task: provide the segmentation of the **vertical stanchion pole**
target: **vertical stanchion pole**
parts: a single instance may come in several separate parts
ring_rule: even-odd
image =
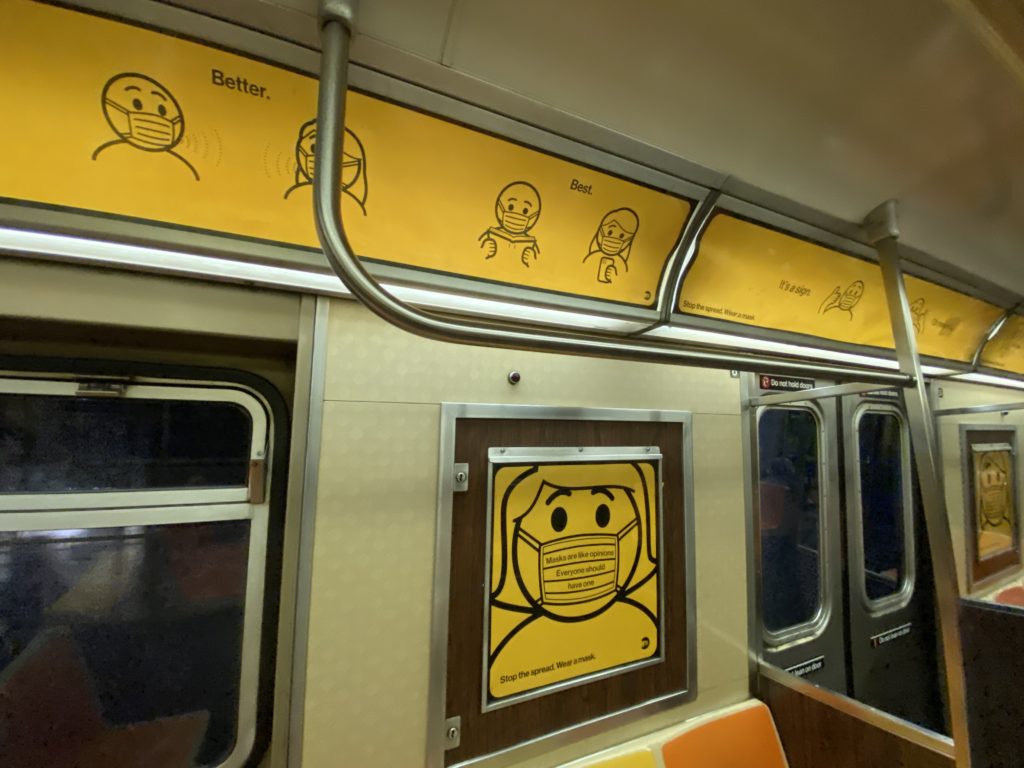
[[[945,666],[952,733],[957,768],[971,768],[962,647],[959,626],[959,590],[947,509],[938,458],[938,446],[934,420],[924,381],[912,318],[903,277],[898,243],[899,233],[895,201],[889,201],[871,212],[863,224],[877,252],[882,271],[897,356],[901,372],[912,376],[913,383],[903,389],[921,494],[933,568],[940,630]]]

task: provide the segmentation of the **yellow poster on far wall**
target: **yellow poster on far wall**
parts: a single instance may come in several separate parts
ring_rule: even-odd
[[[0,97],[9,108],[0,124],[0,201],[78,211],[318,250],[312,199],[315,166],[317,81],[314,77],[199,42],[79,10],[28,0],[1,0],[0,5]],[[356,253],[365,259],[435,273],[640,306],[654,306],[659,280],[693,206],[689,200],[371,95],[348,92],[341,181],[343,222]]]
[[[1016,544],[1015,524],[1016,510],[1013,494],[1014,483],[1013,455],[1011,445],[981,445],[974,448],[973,455],[973,477],[974,483],[976,548],[979,561],[1014,548]]]
[[[556,685],[615,673],[662,658],[659,556],[660,510],[660,455],[637,452],[633,461],[628,449],[608,449],[609,461],[591,453],[578,459],[560,449],[492,449],[488,558],[489,563],[484,646],[485,678],[484,709],[502,706]]]

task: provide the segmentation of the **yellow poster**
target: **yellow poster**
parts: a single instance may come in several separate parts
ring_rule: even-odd
[[[661,656],[661,615],[658,559],[660,455],[644,454],[635,461],[587,459],[527,460],[492,464],[488,599],[486,607],[485,667],[487,680],[484,707],[497,706],[556,684],[612,673]]]
[[[214,47],[80,11],[27,0],[0,0],[0,49],[4,52],[0,94],[9,108],[0,124],[0,200],[84,211],[317,249],[311,196],[315,167],[317,81],[312,77]],[[687,200],[368,95],[349,92],[342,173],[342,217],[355,250],[366,259],[422,270],[643,306],[653,305],[662,270],[692,208]]]
[[[881,272],[878,265],[724,213],[714,215],[701,240],[698,254],[684,283],[679,305],[681,312],[765,328],[810,335],[858,345],[893,348],[893,340]]]
[[[993,339],[988,342],[984,349],[981,361],[984,366],[1012,372],[1024,374],[1024,316],[1016,315],[1010,317]]]
[[[975,447],[973,452],[976,546],[979,561],[1014,548],[1015,544],[1015,501],[1013,497],[1013,453],[1008,445],[984,445]]]
[[[1000,307],[919,278],[907,275],[904,279],[920,354],[970,363],[978,346],[994,322],[999,318],[1003,311]]]

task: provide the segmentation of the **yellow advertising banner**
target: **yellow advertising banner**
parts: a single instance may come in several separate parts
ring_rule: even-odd
[[[727,214],[716,214],[701,240],[698,256],[685,281],[679,307],[682,312],[783,331],[798,333],[854,344],[888,348],[894,347],[880,267],[876,264]],[[904,277],[920,354],[953,360],[970,362],[981,339],[1003,310],[996,306],[914,276]]]
[[[704,233],[697,256],[685,280],[679,306],[681,312],[765,328],[804,334],[853,344],[892,348],[893,342],[881,272],[878,265],[727,214],[716,214]]]
[[[920,354],[970,363],[978,346],[994,322],[999,318],[1003,311],[1000,307],[925,280],[911,276],[905,276],[905,284]]]
[[[658,536],[660,525],[658,463],[651,460],[630,462],[590,460],[492,464],[488,599],[486,607],[485,665],[487,682],[485,706],[498,706],[556,684],[611,673],[661,656],[661,611],[659,601]]]
[[[973,452],[973,470],[975,510],[976,552],[979,561],[1014,548],[1016,544],[1015,526],[1016,508],[1013,496],[1013,459],[1012,448],[1008,445],[977,446]]]
[[[91,14],[28,0],[2,0],[0,93],[8,109],[0,126],[0,199],[81,210],[305,247],[318,247],[312,212],[317,82],[314,78],[214,47]],[[365,94],[349,92],[342,175],[344,221],[354,247],[363,258],[419,269],[642,306],[652,306],[662,270],[692,208],[684,199]]]
[[[1012,315],[996,335],[985,346],[981,361],[984,366],[1016,373],[1024,374],[1024,316]]]

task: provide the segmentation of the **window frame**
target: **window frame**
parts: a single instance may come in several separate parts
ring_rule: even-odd
[[[863,606],[872,617],[879,617],[905,608],[913,598],[916,587],[916,554],[912,460],[910,445],[909,425],[901,410],[892,404],[873,402],[866,402],[857,406],[850,421],[847,443],[847,480],[853,500],[852,508],[846,512],[854,518],[850,530],[855,556],[849,559],[851,578],[856,580],[858,594]],[[867,591],[864,537],[864,523],[860,450],[861,422],[864,416],[872,413],[896,417],[899,426],[900,444],[900,462],[903,478],[902,486],[903,572],[900,587],[893,594],[877,599],[870,598]]]
[[[68,372],[55,375],[49,372],[0,370],[0,394],[23,394],[49,396],[78,396],[80,384],[100,379],[125,385],[122,393],[102,396],[106,399],[136,399],[234,403],[249,412],[251,428],[249,480],[244,486],[212,488],[129,491],[79,491],[56,493],[0,494],[0,531],[6,532],[208,523],[249,520],[249,529],[235,741],[231,752],[221,761],[203,768],[241,768],[249,763],[257,746],[263,681],[264,622],[267,604],[267,558],[271,524],[271,486],[274,461],[287,461],[287,456],[277,456],[269,448],[275,444],[274,406],[257,389],[215,378],[208,381],[148,377],[116,378]],[[254,488],[254,473],[263,486]]]
[[[762,417],[767,411],[801,411],[809,413],[815,421],[817,438],[818,512],[819,527],[818,531],[819,563],[818,606],[811,619],[776,631],[769,629],[765,621],[763,594],[760,602],[757,619],[759,623],[763,641],[774,652],[818,639],[826,632],[833,610],[833,596],[830,588],[832,563],[827,548],[830,532],[827,510],[832,490],[830,486],[827,468],[830,457],[827,442],[826,418],[817,405],[810,401],[802,403],[790,403],[757,407],[754,453],[754,462],[756,467],[755,482],[760,483],[761,457],[760,441]],[[758,588],[763,591],[763,569],[760,518],[760,486],[755,490],[757,505],[757,563],[761,574],[762,585]]]

